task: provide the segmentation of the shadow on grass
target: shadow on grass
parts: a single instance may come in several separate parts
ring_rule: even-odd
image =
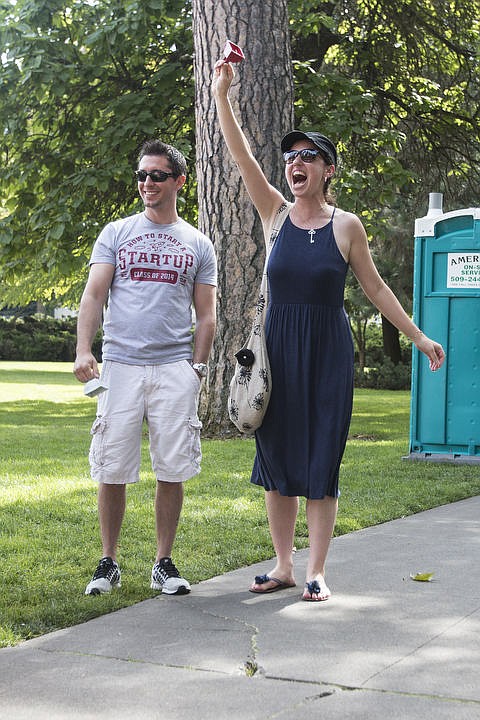
[[[88,479],[66,482],[43,489],[46,497],[36,498],[39,489],[35,490],[27,498],[4,501],[0,510],[0,583],[2,590],[0,602],[1,636],[13,638],[8,644],[72,625],[152,597],[156,594],[149,588],[150,572],[155,556],[155,531],[153,506],[155,482],[151,476],[127,490],[127,508],[119,545],[119,560],[122,571],[122,588],[111,594],[99,597],[84,597],[84,590],[101,555],[96,506],[96,486]],[[175,545],[175,561],[192,584],[270,556],[272,552],[263,506],[263,498],[241,479],[217,485],[220,494],[211,493],[207,503],[204,484],[200,478],[189,481]],[[252,529],[255,528],[255,541],[252,545]]]
[[[127,489],[127,510],[120,540],[119,557],[123,575],[121,591],[94,599],[82,595],[101,554],[96,505],[96,487],[88,477],[89,429],[95,414],[95,403],[81,399],[58,404],[43,400],[0,403],[1,448],[0,479],[0,616],[4,632],[0,627],[0,643],[9,644],[59,628],[66,627],[153,596],[148,581],[155,551],[154,504],[155,484],[144,439],[140,483]],[[408,418],[408,398],[397,394],[369,396],[358,396],[351,432],[385,438],[374,443],[358,440],[348,443],[341,472],[342,495],[336,534],[371,525],[480,492],[480,480],[471,468],[421,466],[401,462]],[[248,482],[255,452],[253,440],[204,440],[202,473],[186,483],[185,501],[174,550],[174,560],[192,583],[272,557],[273,553],[265,513],[263,491]],[[308,542],[303,504],[297,526],[296,547],[305,547]]]
[[[45,400],[22,400],[0,403],[0,425],[13,423],[20,425],[44,426],[48,427],[53,420],[68,419],[70,423],[76,421],[82,423],[95,417],[96,405],[87,400],[80,399],[67,402],[52,402]],[[7,423],[3,423],[6,418]]]
[[[0,383],[48,385],[74,385],[78,383],[72,372],[63,371],[46,371],[38,370],[34,372],[30,369],[20,370],[22,369],[14,369],[0,368]]]

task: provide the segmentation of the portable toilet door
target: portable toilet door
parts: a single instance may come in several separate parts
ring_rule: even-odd
[[[439,371],[431,372],[426,357],[413,346],[410,430],[410,453],[407,459],[468,464],[480,463],[480,208],[472,208],[443,213],[441,193],[431,193],[428,215],[415,221],[414,289],[413,312],[415,322],[427,336],[441,343],[446,353],[445,362]]]

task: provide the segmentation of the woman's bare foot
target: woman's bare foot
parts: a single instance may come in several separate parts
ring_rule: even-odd
[[[317,575],[314,579],[305,583],[302,599],[311,602],[316,602],[328,600],[330,598],[331,594],[330,590],[326,584],[324,577],[321,575]]]
[[[288,588],[295,587],[296,583],[292,573],[288,574],[283,573],[279,568],[276,568],[267,574],[255,577],[255,581],[249,588],[250,592],[261,594],[262,593],[269,593]]]

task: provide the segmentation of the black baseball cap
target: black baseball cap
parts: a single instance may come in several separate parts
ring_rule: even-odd
[[[307,140],[311,142],[321,151],[324,158],[329,164],[337,165],[337,153],[335,145],[330,139],[318,132],[303,132],[298,130],[294,130],[285,135],[281,142],[281,148],[282,152],[289,151],[294,143],[300,140]]]

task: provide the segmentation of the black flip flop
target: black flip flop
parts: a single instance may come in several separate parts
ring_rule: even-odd
[[[266,594],[280,591],[289,588],[295,587],[295,583],[291,584],[280,580],[277,578],[271,577],[265,574],[265,575],[255,577],[255,584],[260,585],[265,584],[269,582],[273,582],[276,584],[274,586],[266,589],[254,589],[250,588],[249,591],[253,593],[260,594]]]

